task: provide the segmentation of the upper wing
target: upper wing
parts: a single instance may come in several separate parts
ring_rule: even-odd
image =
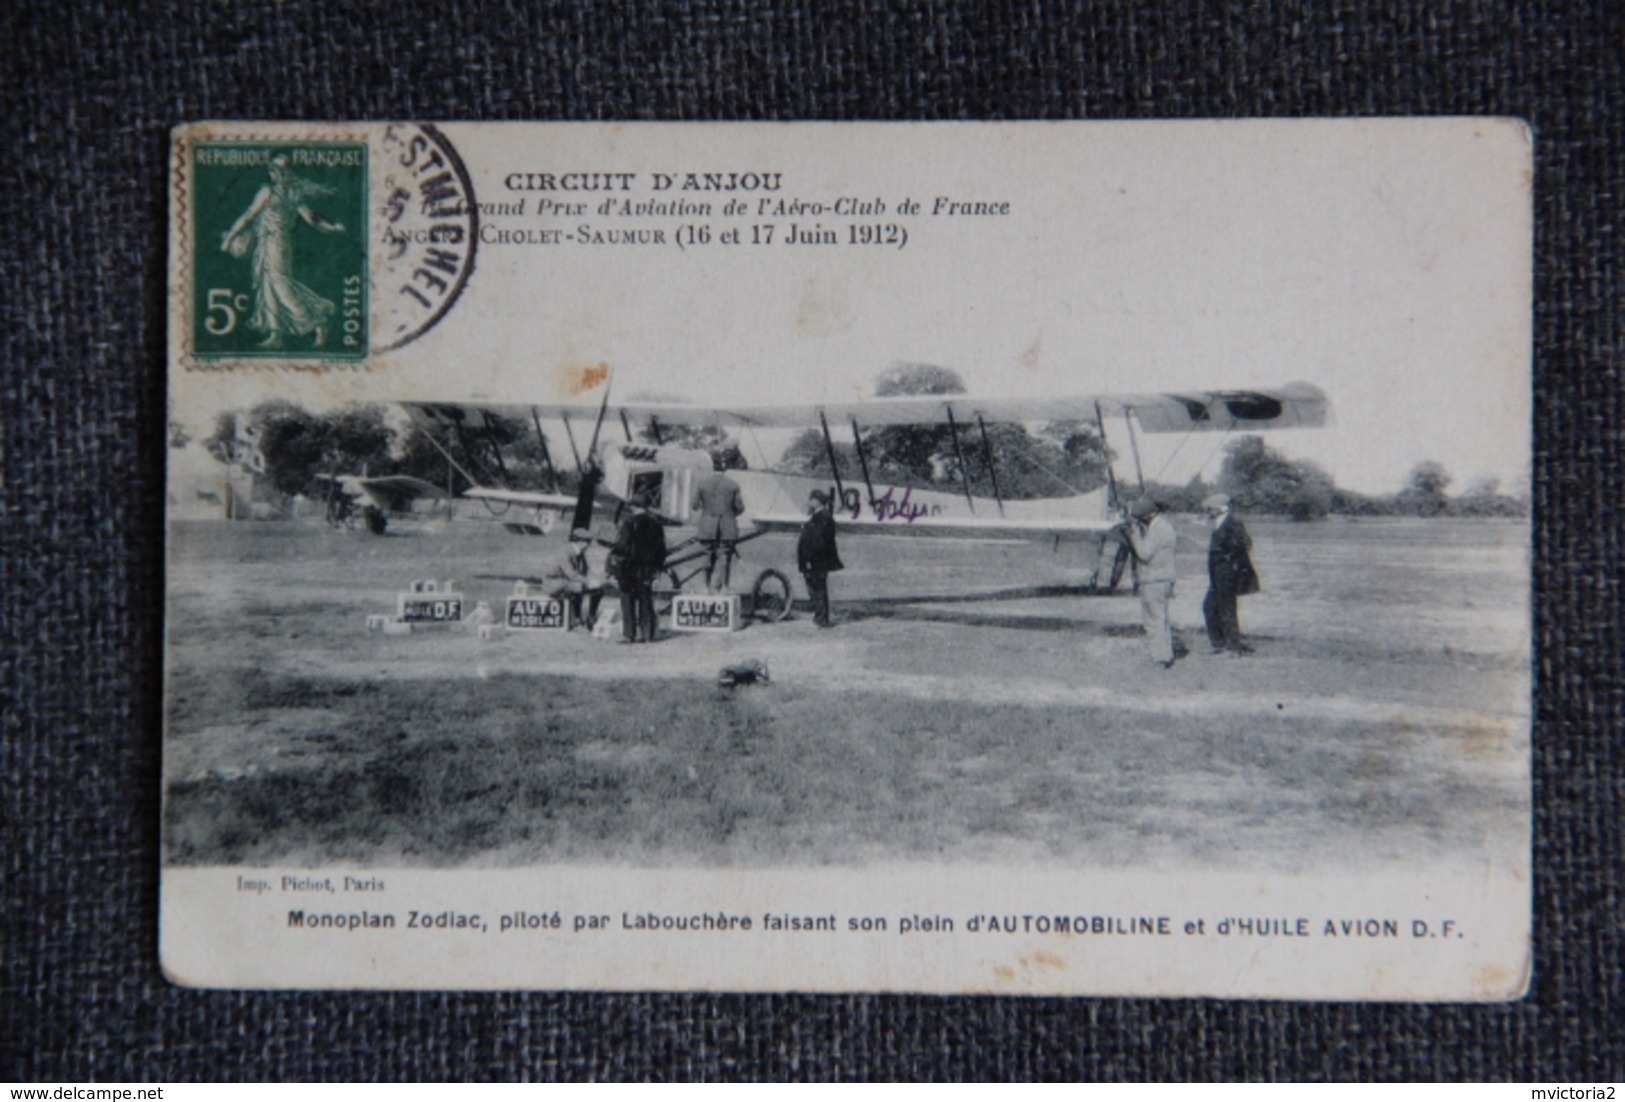
[[[608,405],[610,413],[643,423],[729,427],[801,428],[817,426],[821,418],[842,422],[854,420],[866,426],[967,422],[1023,422],[1088,420],[1131,413],[1147,433],[1165,433],[1323,427],[1331,422],[1331,406],[1324,392],[1312,384],[1300,382],[1259,389],[1013,399],[988,399],[967,395],[893,397],[844,402],[724,407],[665,402],[634,402]],[[431,423],[479,426],[487,413],[513,417],[540,417],[592,421],[599,415],[599,404],[490,405],[475,403],[404,403],[413,416]]]
[[[1330,403],[1324,392],[1313,384],[1298,382],[1267,389],[1132,395],[1101,399],[1103,413],[1131,413],[1147,433],[1181,433],[1191,431],[1240,431],[1297,428],[1322,428],[1334,422]]]

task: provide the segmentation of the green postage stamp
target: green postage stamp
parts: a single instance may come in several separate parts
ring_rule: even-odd
[[[206,142],[190,147],[194,200],[191,251],[193,273],[191,343],[198,359],[249,358],[359,360],[368,353],[368,150],[363,142]]]
[[[434,329],[460,297],[474,269],[480,217],[469,172],[450,141],[433,125],[295,126],[268,123],[225,127],[205,124],[176,131],[173,191],[171,337],[178,363],[188,370],[224,371],[236,367],[275,367],[318,372],[325,368],[371,366],[378,355],[410,344]]]

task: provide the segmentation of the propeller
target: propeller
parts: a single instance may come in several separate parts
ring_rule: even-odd
[[[596,456],[601,430],[607,411],[610,394],[610,385],[607,381],[587,455],[587,463],[584,469],[580,469],[581,480],[572,520],[572,531],[578,529],[590,529],[597,488],[603,478],[603,472]]]

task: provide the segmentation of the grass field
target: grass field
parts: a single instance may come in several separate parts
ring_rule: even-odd
[[[171,539],[165,837],[171,863],[505,866],[563,862],[665,866],[855,865],[888,862],[1007,862],[1050,867],[1254,868],[1274,871],[1524,865],[1529,829],[1526,535],[1521,525],[1490,521],[1252,522],[1264,591],[1242,605],[1256,657],[1209,656],[1201,628],[1205,531],[1181,522],[1181,581],[1173,612],[1191,653],[1167,671],[1146,657],[1134,599],[1031,595],[1040,587],[1076,586],[1090,568],[1077,551],[1027,545],[848,539],[841,549],[850,569],[833,579],[839,627],[820,633],[805,615],[721,637],[673,636],[651,647],[611,647],[584,634],[487,642],[442,630],[390,638],[365,632],[365,616],[393,611],[394,595],[415,577],[457,578],[470,597],[498,603],[511,587],[478,575],[531,573],[557,540],[520,539],[472,518],[369,537],[300,522],[174,524]],[[720,666],[749,656],[769,663],[774,683],[723,691],[714,684]],[[769,565],[793,574],[789,539],[753,542],[736,582]]]

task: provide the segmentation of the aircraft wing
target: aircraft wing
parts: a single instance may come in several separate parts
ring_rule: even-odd
[[[386,511],[404,511],[418,498],[442,499],[448,496],[444,489],[422,479],[407,475],[375,476],[340,475],[336,477],[323,473],[316,476],[321,481],[337,481],[344,492],[352,496],[362,496]]]
[[[877,398],[847,402],[722,407],[668,402],[609,403],[607,411],[644,425],[651,423],[739,428],[802,428],[819,426],[821,417],[839,425],[854,419],[865,427],[913,424],[973,423],[978,417],[987,422],[1093,421],[1102,416],[1133,415],[1145,432],[1240,431],[1322,427],[1332,422],[1331,406],[1324,392],[1312,384],[1300,382],[1259,389],[1008,399],[986,399],[963,394]],[[412,415],[432,423],[478,426],[488,413],[525,418],[535,416],[592,422],[599,415],[599,403],[518,405],[407,402]]]
[[[878,520],[870,516],[854,518],[842,513],[837,520],[840,535],[882,535],[894,537],[924,537],[973,540],[1023,540],[1103,535],[1117,526],[1114,520],[1079,518],[1028,519],[993,516],[950,516],[920,517],[912,521],[901,522],[897,519]],[[770,532],[797,533],[806,521],[806,514],[764,514],[751,517],[755,525]]]
[[[523,405],[403,402],[413,418],[427,424],[478,431],[498,417],[525,420],[542,418],[598,424],[604,414],[642,426],[679,425],[725,428],[806,428],[855,422],[864,428],[894,425],[970,425],[977,421],[1000,423],[1099,421],[1109,417],[1131,416],[1146,433],[1228,432],[1321,427],[1331,422],[1332,410],[1324,392],[1312,384],[1300,382],[1256,389],[1005,399],[987,399],[969,395],[902,396],[843,402],[724,407],[667,402],[592,403]],[[944,507],[909,509],[906,516],[874,506],[871,514],[850,505],[840,513],[843,531],[946,537],[1036,539],[1106,533],[1114,522],[1104,515],[1059,517],[1004,516],[1005,508],[995,503],[999,515],[970,506],[968,516]],[[475,488],[466,496],[559,509],[571,508],[575,499],[541,493]],[[766,530],[798,530],[805,517],[796,509],[805,497],[804,488],[786,511],[783,504],[769,507],[750,518]]]
[[[574,509],[577,499],[574,495],[474,486],[465,491],[463,497],[493,502],[570,511]]]
[[[465,491],[463,496],[489,503],[519,505],[530,508],[554,510],[561,514],[573,514],[579,499],[574,495],[475,486]],[[595,496],[594,509],[596,513],[610,513],[621,498],[609,490],[600,488]],[[548,529],[544,525],[523,521],[505,522],[505,527],[516,534],[527,535],[544,535]],[[676,519],[655,511],[654,515],[666,526],[679,526]]]
[[[447,496],[445,490],[423,479],[406,475],[360,477],[355,480],[361,486],[370,490],[378,490],[394,495],[417,497],[443,498]]]
[[[464,492],[463,496],[484,502],[494,515],[501,516],[513,505],[537,509],[535,520],[516,519],[503,521],[503,526],[514,535],[543,536],[552,528],[552,521],[545,511],[550,510],[566,518],[574,511],[577,499],[574,495],[474,486]]]

